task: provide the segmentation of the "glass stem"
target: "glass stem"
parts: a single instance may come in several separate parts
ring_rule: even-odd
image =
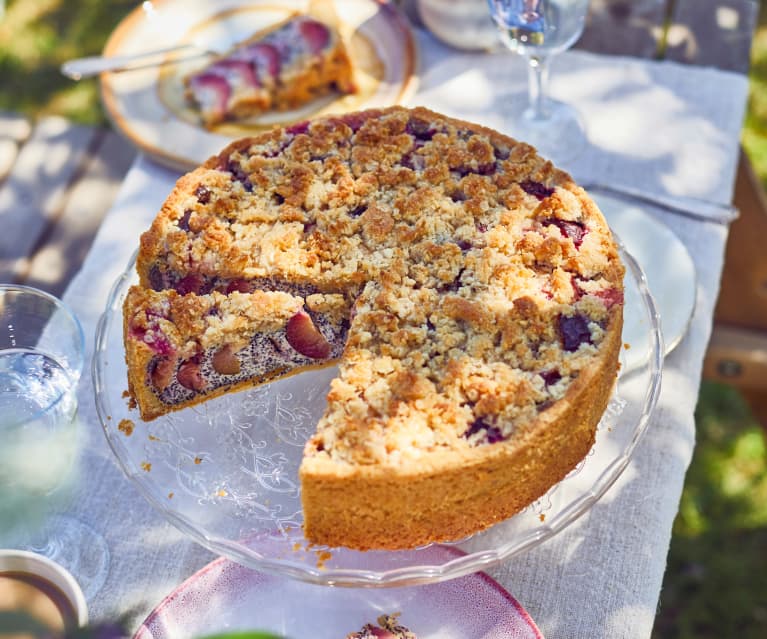
[[[547,108],[548,94],[548,56],[530,56],[528,59],[528,93],[529,105],[527,114],[530,119],[535,120],[546,120],[549,116]]]

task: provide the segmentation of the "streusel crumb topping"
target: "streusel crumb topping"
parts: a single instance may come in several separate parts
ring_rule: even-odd
[[[349,464],[393,464],[441,449],[461,450],[505,440],[524,429],[562,397],[581,371],[593,363],[623,301],[622,268],[612,236],[595,204],[570,177],[536,154],[532,147],[477,126],[458,122],[423,109],[394,108],[323,118],[241,141],[182,179],[142,241],[139,268],[143,286],[211,295],[220,313],[200,309],[193,328],[207,343],[245,333],[274,314],[282,320],[304,304],[317,313],[344,313],[352,302],[350,327],[338,377],[332,382],[327,410],[307,448],[307,454]],[[252,318],[244,300],[230,289],[269,291]]]

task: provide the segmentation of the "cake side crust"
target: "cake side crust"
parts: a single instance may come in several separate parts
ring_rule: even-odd
[[[599,365],[584,372],[571,386],[565,398],[540,416],[523,438],[479,447],[460,454],[435,454],[420,467],[356,466],[339,470],[339,466],[317,457],[305,456],[300,469],[305,536],[314,542],[332,547],[340,545],[358,550],[411,548],[433,542],[455,541],[485,529],[512,516],[543,495],[577,466],[593,447],[596,431],[615,385],[619,354],[622,346],[620,331],[612,331]],[[617,308],[611,323],[620,327],[623,318]]]

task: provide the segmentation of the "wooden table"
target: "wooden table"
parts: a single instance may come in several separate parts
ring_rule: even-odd
[[[125,140],[112,130],[75,125],[59,117],[45,117],[34,123],[20,116],[0,113],[0,221],[3,231],[0,235],[0,281],[28,284],[61,296],[71,278],[80,267],[104,215],[111,205],[118,189],[136,154],[135,150]]]

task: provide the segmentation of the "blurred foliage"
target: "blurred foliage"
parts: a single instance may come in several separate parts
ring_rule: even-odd
[[[32,117],[57,113],[83,124],[103,124],[106,120],[99,101],[97,79],[92,79],[75,82],[60,75],[59,68],[63,62],[74,57],[99,54],[109,34],[120,20],[140,3],[127,0],[11,0],[6,3],[5,14],[0,22],[0,111],[22,112]]]
[[[739,394],[734,389],[704,382],[696,415],[698,441],[683,493],[674,531],[653,639],[718,639],[725,637],[752,639],[767,637],[767,452],[762,428],[753,419]],[[130,11],[139,6],[140,2],[117,0],[9,0],[4,18],[0,22],[0,110],[23,112],[32,117],[56,113],[85,124],[102,124],[107,122],[99,103],[97,79],[73,82],[59,74],[60,64],[73,57],[98,54],[111,30]],[[767,9],[762,2],[759,25],[752,51],[751,89],[742,141],[759,175],[767,185]]]
[[[757,173],[767,185],[767,3],[760,3],[759,25],[754,38],[751,54],[750,91],[742,137],[743,145]]]
[[[695,639],[734,637],[741,639],[761,639],[767,636],[767,449],[761,426],[755,422],[739,393],[731,387],[704,382],[696,414],[698,441],[687,478],[674,528],[654,638]]]

